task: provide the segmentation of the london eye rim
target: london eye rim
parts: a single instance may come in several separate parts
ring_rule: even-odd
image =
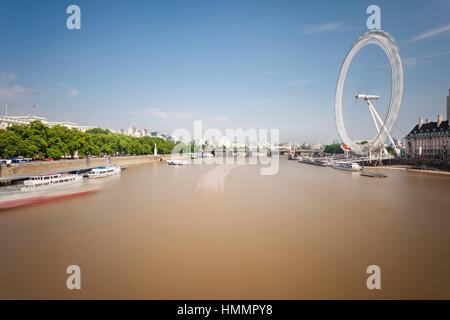
[[[336,87],[335,104],[335,119],[338,132],[341,141],[349,147],[351,151],[359,155],[365,155],[371,152],[377,152],[383,146],[397,119],[401,107],[403,92],[403,68],[398,47],[395,41],[388,33],[381,30],[376,30],[365,33],[358,39],[347,54],[341,67],[338,78]],[[364,145],[360,145],[354,142],[348,135],[345,129],[342,113],[342,102],[343,90],[347,72],[354,57],[361,49],[370,44],[378,45],[385,53],[389,61],[391,72],[391,93],[388,111],[381,128],[375,138]]]

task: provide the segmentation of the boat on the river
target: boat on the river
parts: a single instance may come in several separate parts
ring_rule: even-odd
[[[122,171],[121,170],[120,166],[114,165],[110,165],[112,166],[107,166],[95,168],[90,171],[87,176],[89,177],[87,178],[98,178],[105,177],[113,175],[118,174]]]
[[[28,180],[24,181],[23,187],[20,190],[23,192],[27,192],[36,191],[53,188],[82,182],[83,176],[78,174],[70,174],[64,173],[62,174],[45,174],[32,176]]]
[[[313,165],[320,166],[324,166],[324,167],[328,166],[328,162],[326,160],[310,158],[306,157],[303,157],[299,159],[298,162],[301,163]]]
[[[198,158],[205,158],[214,157],[214,154],[207,152],[202,152],[204,151],[200,152],[197,155]]]
[[[366,172],[361,172],[360,174],[361,176],[370,177],[381,178],[385,178],[388,176],[382,173]]]
[[[187,160],[175,159],[170,159],[165,162],[169,165],[187,165],[188,163],[188,161]]]
[[[335,169],[351,171],[359,171],[361,168],[359,164],[357,163],[336,163],[331,166]]]

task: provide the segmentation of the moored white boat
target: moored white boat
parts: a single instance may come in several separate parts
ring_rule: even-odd
[[[351,171],[359,171],[361,168],[359,164],[357,163],[336,163],[331,166],[335,169]]]
[[[120,167],[116,165],[111,165],[113,166],[106,166],[92,169],[88,174],[88,177],[91,178],[99,178],[113,175],[118,174],[121,172],[121,168]]]
[[[215,156],[211,153],[207,152],[200,152],[197,154],[197,158],[206,158],[213,157]]]
[[[78,174],[46,174],[40,175],[33,176],[24,182],[24,186],[20,189],[22,192],[26,192],[35,191],[53,188],[77,183],[82,182],[83,177]]]
[[[187,160],[175,159],[170,159],[165,162],[169,165],[187,165],[188,163],[188,161]]]

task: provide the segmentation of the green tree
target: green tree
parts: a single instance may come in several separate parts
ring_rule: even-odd
[[[328,145],[324,148],[324,152],[326,153],[335,154],[341,154],[345,152],[342,149],[340,144],[330,144],[332,145]]]
[[[20,155],[19,153],[18,146],[20,139],[19,135],[14,132],[15,131],[9,130],[2,130],[4,129],[0,130],[0,156],[3,158],[12,158]]]
[[[90,155],[133,155],[152,154],[156,142],[158,154],[169,154],[175,146],[174,142],[155,137],[144,137],[140,138],[111,133],[108,129],[95,128],[82,132],[76,129],[69,129],[63,126],[48,127],[37,120],[27,125],[15,125],[0,131],[0,156],[7,158],[22,156],[37,158],[51,157],[57,159],[65,157],[73,157],[77,154],[82,157]],[[198,146],[199,151],[202,146]]]

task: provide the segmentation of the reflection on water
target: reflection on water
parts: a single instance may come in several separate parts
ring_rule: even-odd
[[[272,176],[261,176],[256,164],[232,168],[202,165],[181,166],[147,165],[131,167],[98,194],[4,212],[0,216],[0,298],[137,298],[160,299],[251,299],[354,298],[450,298],[449,206],[450,177],[445,176],[410,173],[404,171],[375,169],[388,175],[385,179],[366,178],[353,173],[281,160],[279,174]],[[372,264],[380,265],[382,273],[382,290],[377,293],[366,289],[366,267]],[[80,265],[82,275],[82,290],[77,292],[66,290],[66,267],[72,264]]]

